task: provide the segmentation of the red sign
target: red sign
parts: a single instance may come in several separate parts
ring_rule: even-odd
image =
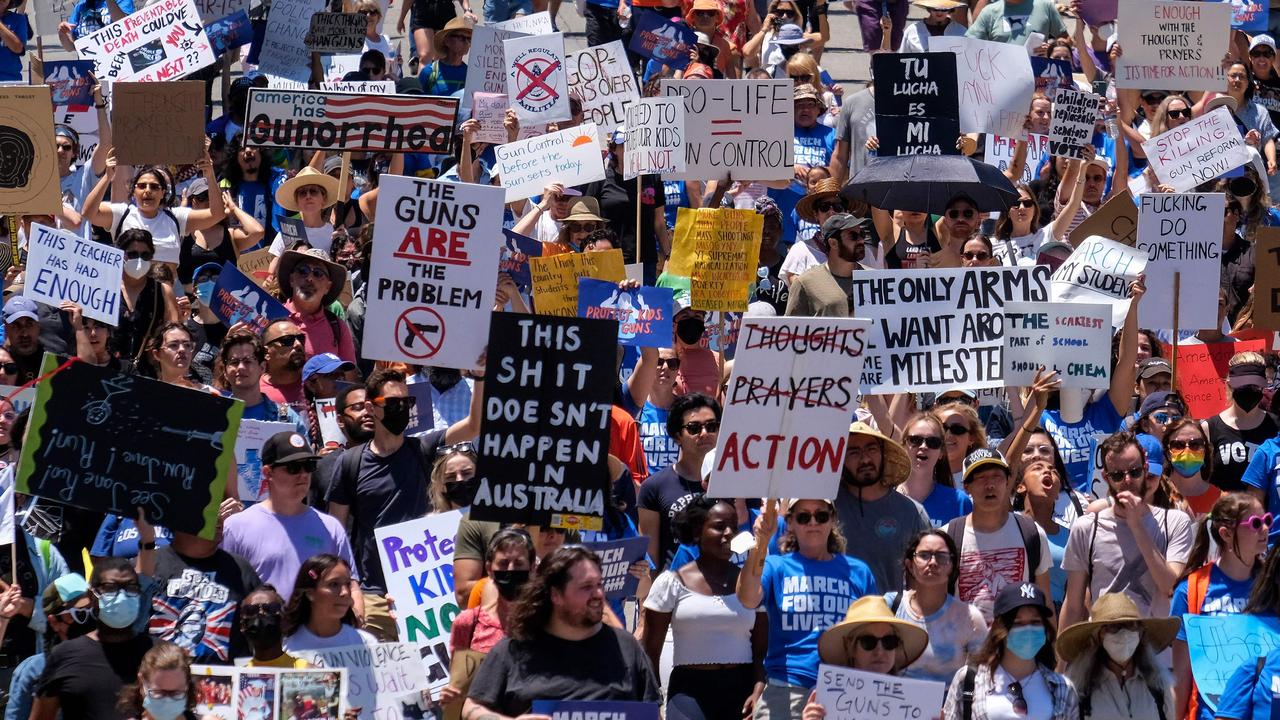
[[[1186,401],[1192,417],[1202,419],[1212,417],[1226,408],[1230,403],[1230,396],[1226,384],[1229,360],[1236,353],[1250,351],[1267,352],[1267,341],[1259,339],[1247,341],[1184,345],[1179,345],[1177,356],[1178,389]],[[1164,345],[1166,356],[1171,352],[1170,346]]]

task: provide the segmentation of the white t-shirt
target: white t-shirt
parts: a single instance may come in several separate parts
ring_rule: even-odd
[[[674,666],[715,663],[738,664],[752,664],[751,630],[754,626],[757,613],[766,611],[763,606],[754,610],[745,608],[734,593],[722,596],[708,596],[692,591],[683,584],[675,571],[668,570],[659,575],[654,581],[644,604],[645,609],[672,614],[671,628],[674,645]]]
[[[112,215],[110,231],[114,237],[125,230],[134,229],[144,229],[151,233],[155,249],[154,262],[178,264],[181,238],[188,234],[187,225],[192,209],[180,207],[169,208],[167,212],[163,209],[153,218],[146,218],[138,207],[121,203],[107,203]],[[177,225],[173,224],[176,218]]]
[[[321,249],[332,256],[333,225],[327,222],[323,225],[315,228],[309,227],[304,227],[309,247]],[[278,233],[269,249],[270,255],[279,256],[288,249],[285,244],[285,238],[283,233]]]
[[[539,216],[535,226],[535,239],[542,243],[551,243],[558,241],[561,228],[561,222],[552,218],[550,212],[542,211]]]
[[[809,242],[797,241],[791,245],[780,268],[782,272],[797,275],[801,274],[810,268],[826,262],[826,253],[812,246]]]
[[[378,640],[368,632],[343,624],[340,631],[336,635],[325,638],[321,638],[313,634],[305,625],[297,628],[295,632],[284,640],[283,645],[286,652],[292,654],[300,651],[321,650],[347,646],[362,645],[378,645]]]
[[[1049,227],[1044,227],[1028,235],[1012,237],[1004,240],[996,239],[992,240],[994,256],[1000,259],[1002,265],[1010,266],[1015,265],[1034,265],[1041,246],[1050,241],[1051,237],[1051,231]]]
[[[960,557],[960,572],[956,593],[961,599],[979,608],[988,624],[992,618],[995,598],[1006,585],[1021,583],[1047,572],[1052,566],[1051,550],[1043,529],[1035,526],[1040,544],[1039,563],[1032,573],[1025,572],[1027,563],[1026,550],[1016,517],[1011,513],[1000,530],[992,533],[976,532],[971,518],[966,522]]]
[[[929,44],[932,37],[922,21],[917,21],[907,26],[904,32],[901,45],[897,51],[901,53],[921,53],[930,51]],[[956,22],[949,22],[943,32],[943,37],[963,37],[968,29]]]
[[[991,720],[1053,720],[1053,699],[1042,673],[1038,667],[1031,675],[1019,681],[1022,694],[1027,704],[1027,712],[1021,715],[1013,710],[1012,697],[1006,688],[1015,680],[1003,667],[999,667],[993,677],[995,689],[989,692],[985,700],[986,719]]]

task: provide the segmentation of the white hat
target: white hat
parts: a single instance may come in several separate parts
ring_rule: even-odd
[[[1277,47],[1276,42],[1269,34],[1260,34],[1253,37],[1248,48],[1251,51],[1260,46],[1265,46],[1271,48],[1274,52]]]

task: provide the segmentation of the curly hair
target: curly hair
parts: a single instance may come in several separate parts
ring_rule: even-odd
[[[902,561],[904,574],[904,589],[913,589],[911,568],[915,562],[914,555],[920,543],[927,537],[934,536],[941,538],[946,545],[952,557],[948,578],[948,594],[952,595],[956,594],[956,588],[960,572],[960,553],[956,541],[944,530],[940,528],[930,528],[919,532],[906,544]]]
[[[553,591],[563,591],[572,579],[573,569],[582,562],[589,562],[599,571],[601,566],[598,556],[590,550],[580,545],[562,547],[553,552],[542,561],[510,610],[507,623],[508,635],[519,641],[528,641],[537,636],[549,624],[554,608],[552,598]]]
[[[697,545],[703,528],[712,509],[719,504],[724,504],[734,510],[733,500],[708,497],[704,494],[698,494],[691,501],[677,512],[672,522],[672,528],[677,539],[682,543],[692,545]]]

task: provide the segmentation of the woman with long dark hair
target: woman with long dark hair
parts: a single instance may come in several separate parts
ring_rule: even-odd
[[[143,229],[127,229],[118,234],[115,239],[116,247],[125,252],[125,264],[122,279],[121,305],[118,323],[111,337],[115,352],[124,360],[136,362],[142,358],[145,341],[153,335],[156,329],[167,322],[182,322],[182,318],[172,285],[161,279],[153,270],[155,255],[155,243],[150,232]]]
[[[1066,475],[1062,467],[1044,459],[1037,459],[1022,463],[1018,467],[1018,483],[1016,487],[1015,509],[1020,509],[1023,514],[1035,520],[1044,533],[1048,542],[1053,563],[1049,570],[1050,580],[1050,591],[1057,608],[1065,597],[1067,574],[1061,567],[1070,530],[1071,521],[1061,522],[1056,517],[1059,496],[1073,491],[1062,486]]]
[[[183,323],[166,323],[156,330],[148,340],[145,349],[145,354],[150,368],[156,378],[167,383],[217,394],[217,390],[211,386],[196,382],[191,376],[191,363],[195,347],[191,333]]]
[[[922,412],[911,418],[903,427],[903,444],[911,458],[911,468],[907,480],[897,489],[922,505],[934,527],[944,526],[953,519],[967,514],[973,510],[972,502],[967,493],[955,486],[949,459],[943,449],[946,435],[942,421],[934,413]]]
[[[291,654],[302,651],[351,645],[372,645],[378,642],[374,636],[357,628],[358,622],[353,607],[351,568],[339,557],[329,554],[318,554],[305,561],[299,569],[292,595],[285,610],[285,631],[284,650]]]
[[[1182,624],[1178,617],[1152,618],[1140,616],[1135,602],[1122,593],[1105,593],[1093,604],[1090,620],[1066,628],[1057,641],[1058,656],[1066,663],[1066,674],[1075,688],[1083,718],[1181,718],[1172,712],[1174,698],[1170,674],[1156,656],[1167,647]]]

